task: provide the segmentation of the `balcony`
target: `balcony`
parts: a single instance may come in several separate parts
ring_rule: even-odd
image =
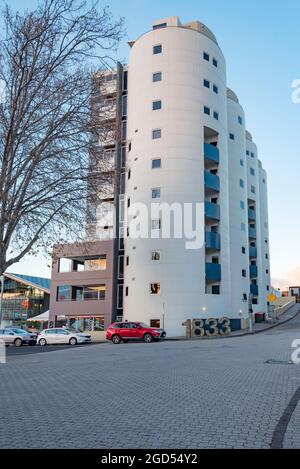
[[[250,268],[250,278],[256,278],[258,275],[258,271],[257,266],[251,265]]]
[[[205,217],[208,219],[220,221],[220,206],[217,204],[209,202],[205,202]]]
[[[258,296],[258,285],[250,285],[250,293],[254,295],[254,296]]]
[[[216,175],[207,171],[206,170],[204,174],[205,188],[205,192],[208,194],[212,194],[220,191],[220,181],[219,176]]]
[[[249,227],[249,238],[252,239],[256,239],[257,235],[256,230],[256,228],[253,228]]]
[[[257,258],[257,248],[252,246],[250,246],[249,249],[249,257],[252,258]]]
[[[220,264],[210,263],[206,263],[206,281],[211,282],[220,282],[221,280],[221,266]]]
[[[208,143],[204,143],[204,157],[211,162],[219,164],[219,149],[215,146]]]
[[[205,245],[206,249],[215,250],[220,250],[221,248],[221,239],[219,234],[218,233],[206,231],[205,234]]]
[[[252,209],[249,208],[248,211],[248,219],[254,221],[256,220],[256,212]]]

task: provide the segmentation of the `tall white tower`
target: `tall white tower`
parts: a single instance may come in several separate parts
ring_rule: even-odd
[[[187,250],[184,239],[126,239],[125,246],[127,261],[125,272],[125,296],[124,307],[126,319],[150,321],[161,320],[171,336],[184,332],[182,322],[189,318],[231,316],[229,233],[226,76],[225,60],[214,36],[205,26],[198,22],[182,25],[176,16],[154,23],[153,30],[142,35],[132,46],[129,64],[128,113],[128,138],[131,150],[128,155],[129,175],[126,185],[126,194],[131,204],[143,202],[150,208],[151,202],[205,203],[202,229],[205,233],[205,246],[196,250]],[[157,226],[157,220],[151,220],[152,227]]]

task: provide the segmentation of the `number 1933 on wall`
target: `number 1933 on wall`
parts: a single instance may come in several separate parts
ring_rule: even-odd
[[[182,325],[186,327],[186,338],[210,336],[209,337],[222,335],[220,336],[231,335],[230,319],[226,317],[223,317],[219,319],[210,318],[205,320],[203,319],[186,320]]]

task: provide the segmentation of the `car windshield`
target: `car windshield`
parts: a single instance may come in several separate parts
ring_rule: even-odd
[[[10,330],[17,334],[27,334],[27,331],[23,330],[24,329],[15,328],[11,328],[8,330]]]

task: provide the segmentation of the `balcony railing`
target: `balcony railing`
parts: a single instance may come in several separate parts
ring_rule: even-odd
[[[249,238],[252,239],[256,239],[257,235],[256,230],[256,228],[253,228],[249,227]]]
[[[220,181],[219,176],[216,175],[207,171],[206,170],[204,174],[205,184],[205,189],[213,192],[219,192],[220,190]]]
[[[205,202],[205,214],[206,218],[214,220],[220,220],[220,206],[217,204],[209,202]]]
[[[219,149],[215,146],[208,143],[204,143],[204,157],[209,160],[215,163],[219,164]]]
[[[206,231],[205,234],[205,243],[206,249],[219,250],[221,249],[221,239],[219,234],[218,233]]]
[[[258,274],[258,270],[257,266],[251,265],[250,268],[250,278],[256,278]]]
[[[252,258],[257,258],[257,248],[252,246],[250,246],[249,249],[249,257]]]
[[[248,211],[248,219],[251,220],[256,220],[256,212],[252,209],[249,208]]]
[[[206,279],[207,281],[216,282],[220,282],[221,280],[221,266],[220,264],[210,263],[206,263]]]
[[[254,295],[254,296],[258,296],[258,286],[256,285],[251,285],[250,288],[250,293]]]

